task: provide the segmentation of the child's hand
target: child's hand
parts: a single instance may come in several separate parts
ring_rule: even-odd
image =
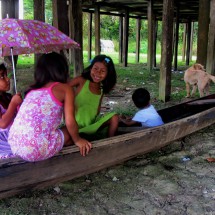
[[[92,144],[86,140],[81,138],[76,142],[75,143],[79,148],[81,155],[84,156],[88,154],[92,147]]]
[[[15,94],[12,98],[11,101],[15,106],[19,106],[22,102],[23,101],[20,93]]]
[[[122,122],[126,122],[131,120],[131,117],[130,116],[120,115],[119,117],[119,121]]]

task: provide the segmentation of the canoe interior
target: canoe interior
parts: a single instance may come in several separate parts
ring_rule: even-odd
[[[158,112],[162,118],[165,124],[166,123],[167,123],[175,121],[183,118],[188,117],[201,112],[205,110],[207,110],[213,107],[215,107],[215,94],[214,94],[194,100],[182,103],[171,107],[160,110],[158,110]]]

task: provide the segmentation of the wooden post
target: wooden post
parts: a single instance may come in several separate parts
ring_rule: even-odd
[[[88,60],[90,63],[90,61],[92,57],[92,13],[89,13],[88,16]]]
[[[174,56],[174,71],[177,71],[178,55],[178,51],[179,35],[179,12],[177,8],[176,18],[175,31],[175,41],[174,48],[175,46],[174,51],[175,49]]]
[[[163,6],[162,27],[162,34],[161,55],[161,62],[160,71],[159,92],[159,99],[165,102],[169,100],[170,99],[171,89],[171,70],[172,54],[172,50],[173,30],[173,25],[174,5],[174,0],[164,0],[163,2]]]
[[[153,2],[152,0],[148,2],[147,12],[148,22],[148,44],[147,61],[147,67],[149,71],[151,71],[153,66],[153,48],[154,40],[153,42],[154,28],[154,18],[155,20],[153,10],[152,6],[153,8]]]
[[[128,55],[128,45],[129,29],[129,12],[127,9],[125,12],[124,24],[123,31],[123,63],[124,67],[127,67]]]
[[[34,0],[34,19],[37,20],[45,22],[45,0]]]
[[[53,17],[53,26],[60,30],[61,31],[68,36],[69,36],[69,25],[68,12],[68,8],[67,1],[65,0],[54,0],[52,1]],[[69,51],[65,50],[60,52],[67,58],[67,59],[69,63],[72,63],[72,61],[71,57],[69,53]]]
[[[205,66],[206,64],[208,39],[209,24],[210,12],[210,0],[199,0],[199,9],[198,28],[198,32],[197,51],[197,63],[199,63]]]
[[[158,21],[155,20],[154,24],[153,39],[154,43],[153,41],[153,68],[156,68],[156,51],[157,39],[157,35]]]
[[[100,9],[99,5],[96,5],[95,8],[95,20],[94,18],[95,22],[95,55],[99,55],[101,50],[100,43]]]
[[[215,0],[211,0],[211,4],[210,19],[210,25],[208,39],[208,44],[207,61],[206,68],[207,72],[213,75],[215,75],[215,43]]]
[[[189,56],[190,60],[191,61],[192,61],[192,57],[193,53],[192,54],[193,50],[193,42],[194,28],[194,22],[192,22],[191,25],[191,30],[190,43],[190,58]]]
[[[53,8],[53,23],[54,27],[58,28],[58,29],[64,33],[69,36],[69,24],[68,11],[68,7],[67,0],[53,0],[53,4],[52,2]],[[38,1],[40,0],[36,0]]]
[[[68,12],[69,20],[69,31],[70,37],[80,44],[80,49],[72,49],[71,51],[71,55],[74,68],[74,77],[75,77],[81,74],[83,70],[83,37],[82,30],[83,26],[82,19],[82,11],[81,2],[78,0],[70,0],[69,3],[69,8]]]
[[[34,20],[37,20],[45,22],[45,0],[34,0]],[[41,55],[42,54],[35,54],[34,57],[34,63],[37,63],[38,60]]]
[[[187,24],[187,44],[186,59],[186,66],[188,66],[190,62],[190,46],[191,42],[190,44],[191,38],[191,21],[189,20]]]
[[[140,31],[141,25],[141,21],[138,17],[138,19],[136,19],[136,59],[135,57],[136,63],[139,63],[140,49]]]
[[[182,54],[182,61],[185,61],[185,57],[186,53],[185,55],[186,51],[186,40],[187,36],[186,38],[187,30],[187,25],[185,22],[183,28],[184,28],[183,35],[183,39]]]
[[[122,63],[123,61],[123,18],[121,15],[119,18],[119,63]]]

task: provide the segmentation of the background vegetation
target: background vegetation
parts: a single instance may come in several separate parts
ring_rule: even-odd
[[[101,15],[101,39],[113,40],[115,47],[115,51],[118,52],[119,48],[119,17],[113,16]],[[129,42],[128,51],[131,53],[135,53],[136,49],[136,19],[130,17],[129,22]],[[148,28],[148,24],[147,20],[141,20],[141,27],[140,34],[141,36],[140,53],[147,54],[147,48]],[[88,24],[87,13],[83,13],[83,50],[87,50],[88,40]],[[33,0],[24,0],[24,19],[33,19]],[[52,14],[52,0],[45,0],[45,18],[47,23],[52,24],[53,17]],[[179,24],[179,43],[178,54],[182,56],[182,44],[184,29],[184,24]],[[156,53],[159,54],[161,53],[161,32],[162,34],[161,27],[161,22],[158,22],[157,41],[157,48]],[[193,55],[197,54],[196,53],[196,48],[197,34],[198,24],[194,23],[193,47]],[[93,51],[95,45],[94,40],[95,42],[94,35],[94,20],[93,22],[92,41]]]

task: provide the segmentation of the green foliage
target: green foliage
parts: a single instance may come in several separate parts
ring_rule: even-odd
[[[33,13],[34,9],[34,5],[32,0],[23,0],[24,15],[24,19],[34,19],[34,15]],[[53,17],[52,8],[52,0],[46,0],[45,3],[45,21],[50,24],[52,24]]]
[[[23,6],[24,10],[24,19],[33,19],[33,1],[27,0],[23,0],[23,4],[24,8]]]

